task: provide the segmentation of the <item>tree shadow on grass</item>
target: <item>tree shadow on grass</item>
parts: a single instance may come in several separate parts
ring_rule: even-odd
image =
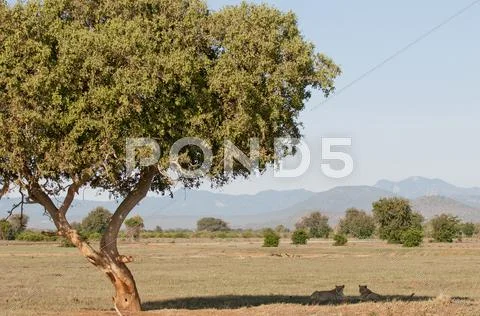
[[[279,304],[288,304],[311,305],[311,301],[310,296],[266,295],[227,295],[223,296],[197,297],[182,298],[167,300],[145,302],[143,305],[143,310],[178,309],[198,310],[203,309],[236,309],[246,307],[253,307],[262,305]],[[378,302],[398,301],[411,302],[428,301],[434,299],[434,297],[426,296],[415,296],[394,295],[390,296],[384,296]],[[342,303],[337,303],[334,305],[343,304],[354,304],[364,302],[357,296],[350,296]],[[463,297],[455,297],[454,300],[470,300],[469,298]]]

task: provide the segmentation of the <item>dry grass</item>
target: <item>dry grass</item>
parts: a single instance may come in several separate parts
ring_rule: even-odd
[[[460,244],[428,244],[418,249],[406,249],[396,245],[387,245],[380,241],[351,242],[345,247],[332,247],[332,242],[315,241],[306,246],[295,247],[284,241],[279,248],[261,248],[262,240],[234,240],[228,241],[194,240],[163,241],[120,245],[120,251],[137,259],[131,266],[148,314],[175,315],[309,315],[479,315],[480,285],[480,241],[468,240]],[[112,289],[106,278],[86,262],[75,249],[61,248],[53,244],[37,244],[1,243],[0,248],[0,315],[4,310],[7,315],[60,314],[92,315],[103,312],[110,315]],[[309,306],[308,296],[315,290],[332,288],[336,284],[346,284],[345,294],[351,296],[350,304],[335,306]],[[368,284],[373,291],[401,300],[377,303],[355,303],[359,284]],[[416,301],[408,301],[407,295],[416,292]]]

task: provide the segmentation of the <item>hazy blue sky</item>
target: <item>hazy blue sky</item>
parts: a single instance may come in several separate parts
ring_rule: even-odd
[[[480,2],[467,11],[379,69],[372,73],[326,103],[311,110],[323,100],[319,94],[313,97],[302,117],[305,126],[304,133],[312,148],[314,160],[308,174],[298,179],[273,179],[269,176],[235,183],[224,188],[223,192],[236,193],[249,193],[269,189],[303,188],[318,191],[339,185],[372,184],[383,178],[398,180],[414,175],[440,178],[461,186],[480,186],[480,149],[478,138],[480,134],[480,89],[479,85],[480,63]],[[472,2],[467,0],[382,1],[378,0],[353,1],[297,0],[274,0],[266,2],[285,11],[290,10],[296,13],[304,36],[315,43],[318,51],[326,53],[342,66],[343,74],[336,86],[341,89],[391,55]],[[320,172],[319,149],[321,136],[353,137],[351,153],[355,162],[355,172],[344,180],[329,180]],[[214,11],[226,5],[241,3],[236,0],[208,0],[209,5]]]
[[[372,184],[383,178],[398,180],[415,175],[440,178],[461,186],[480,186],[480,149],[478,138],[480,134],[480,40],[480,2],[467,11],[379,69],[313,111],[306,110],[302,118],[305,127],[304,132],[311,146],[319,148],[321,137],[336,136],[353,138],[352,154],[355,162],[355,172],[344,180],[330,180],[321,174],[318,159],[313,161],[311,169],[304,177],[297,179],[272,179],[268,177],[238,182],[225,188],[225,192],[251,192],[273,188],[305,188],[316,191],[339,185]],[[296,13],[304,36],[315,43],[318,51],[326,53],[342,66],[343,74],[336,87],[342,88],[385,59],[472,2],[463,0],[385,1],[376,0],[356,1],[306,1],[277,0],[273,1],[253,1],[268,3],[283,10],[290,10]],[[225,5],[241,3],[234,0],[209,0],[212,9],[218,9]],[[318,94],[308,104],[309,110],[323,101]]]

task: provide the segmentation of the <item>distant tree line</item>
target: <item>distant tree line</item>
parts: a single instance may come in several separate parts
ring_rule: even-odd
[[[119,238],[133,241],[145,238],[264,238],[264,247],[275,247],[279,245],[281,238],[290,238],[292,243],[296,245],[302,245],[307,243],[309,239],[318,238],[326,239],[333,236],[334,244],[339,246],[347,244],[347,238],[366,239],[377,237],[391,243],[403,244],[408,247],[419,246],[425,237],[434,242],[452,242],[456,240],[461,241],[463,236],[469,238],[480,233],[480,224],[469,222],[463,222],[457,217],[447,214],[440,214],[426,222],[418,212],[413,211],[408,200],[394,197],[381,199],[373,203],[371,215],[365,211],[354,208],[347,209],[344,216],[335,228],[330,227],[328,217],[317,211],[312,212],[300,218],[293,231],[283,225],[279,225],[274,228],[250,229],[232,229],[228,223],[220,218],[208,217],[200,218],[197,222],[196,230],[184,229],[170,229],[164,230],[158,225],[152,230],[145,230],[143,219],[139,215],[126,219],[125,224],[125,230],[120,232]],[[51,241],[62,239],[53,233],[40,232],[26,229],[29,219],[26,215],[13,214],[8,219],[0,220],[0,240]],[[72,227],[78,231],[83,238],[98,241],[108,226],[112,213],[105,208],[99,207],[91,211],[80,223],[72,223]]]

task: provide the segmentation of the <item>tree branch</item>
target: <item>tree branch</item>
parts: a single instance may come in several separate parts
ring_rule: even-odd
[[[82,185],[83,185],[84,181],[77,181],[70,185],[67,191],[66,197],[65,198],[62,204],[59,209],[59,212],[64,215],[66,214],[71,205],[73,201],[75,196]]]
[[[38,183],[30,183],[28,190],[29,196],[34,199],[37,203],[41,204],[47,211],[57,227],[58,230],[60,230],[59,221],[59,213],[58,209],[48,195],[43,191]]]
[[[35,201],[43,206],[51,217],[58,230],[58,234],[66,238],[72,242],[92,264],[101,267],[105,267],[108,265],[103,258],[88,242],[84,241],[77,231],[71,227],[66,218],[64,213],[59,210],[47,194],[42,189],[38,183],[30,183],[28,190],[29,194]],[[70,199],[75,193],[74,189],[69,189],[70,195],[66,201],[67,203],[64,202],[64,206],[72,202]],[[68,209],[68,206],[65,211]]]
[[[137,187],[129,193],[118,207],[110,220],[108,227],[102,238],[100,245],[102,251],[104,251],[111,260],[116,261],[120,258],[117,247],[117,237],[122,224],[130,212],[147,194],[151,187],[154,178],[158,173],[158,169],[154,166],[150,166],[142,171]]]
[[[10,183],[8,179],[4,179],[4,182],[1,190],[0,191],[0,199],[6,194],[8,193],[10,185]]]

